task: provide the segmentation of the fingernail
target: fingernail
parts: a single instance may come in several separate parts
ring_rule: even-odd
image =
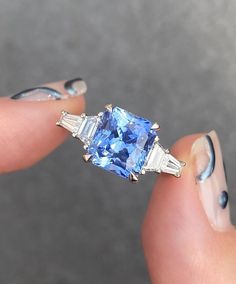
[[[228,201],[228,192],[227,188],[226,177],[220,144],[218,137],[215,131],[212,131],[207,134],[197,139],[193,144],[191,154],[195,165],[194,167],[194,173],[196,180],[197,187],[199,191],[199,195],[205,212],[211,225],[212,225],[214,229],[222,231],[227,230],[231,224],[230,217],[230,213]]]
[[[87,86],[85,82],[80,78],[74,78],[76,79],[66,81],[64,85],[64,87],[71,96],[76,96],[85,94],[87,90]]]
[[[80,78],[75,78],[77,79],[69,80],[64,83],[65,93],[61,93],[55,89],[48,87],[37,87],[28,89],[20,92],[10,97],[10,98],[14,100],[35,101],[59,100],[63,99],[67,99],[71,97],[83,95],[85,94],[87,90],[87,86],[85,82]]]
[[[33,88],[22,91],[10,97],[11,99],[15,100],[34,101],[39,101],[54,100],[58,100],[62,99],[62,94],[56,90],[48,87],[35,87],[37,88]]]

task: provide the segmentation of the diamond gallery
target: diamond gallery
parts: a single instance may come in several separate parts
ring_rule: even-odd
[[[159,125],[148,120],[137,116],[125,110],[118,107],[112,107],[112,105],[106,105],[106,111],[98,114],[98,116],[87,116],[83,114],[79,116],[70,114],[64,111],[56,124],[63,127],[71,132],[73,137],[78,138],[82,141],[87,152],[84,156],[84,160],[92,162],[95,165],[124,178],[128,178],[132,181],[137,181],[139,174],[143,174],[147,171],[153,171],[159,173],[163,172],[175,175],[176,177],[180,176],[183,167],[185,163],[176,159],[158,143],[159,138],[158,133]]]

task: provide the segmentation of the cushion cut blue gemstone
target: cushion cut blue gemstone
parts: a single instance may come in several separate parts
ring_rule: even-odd
[[[113,172],[127,179],[131,173],[138,174],[140,173],[146,158],[152,146],[157,135],[156,131],[151,130],[152,123],[144,118],[141,118],[118,107],[114,107],[112,112],[106,110],[101,118],[101,121],[90,145],[87,152],[92,155],[91,159],[92,163],[108,171]]]

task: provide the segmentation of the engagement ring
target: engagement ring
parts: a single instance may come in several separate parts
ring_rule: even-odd
[[[100,112],[97,116],[77,115],[70,114],[64,110],[56,124],[66,129],[71,132],[73,137],[80,139],[84,144],[84,148],[87,152],[83,157],[86,162],[90,162],[95,165],[108,171],[116,174],[133,182],[137,182],[139,177],[147,172],[166,173],[171,174],[177,177],[180,177],[182,170],[186,163],[178,160],[169,153],[169,150],[164,148],[159,142],[159,127],[158,123],[153,123],[145,118],[139,117],[119,107],[112,107],[112,105],[105,105],[105,112]]]

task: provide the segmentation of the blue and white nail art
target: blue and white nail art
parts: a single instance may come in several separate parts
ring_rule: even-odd
[[[217,134],[214,130],[205,135],[204,135],[196,140],[193,145],[192,148],[193,161],[195,161],[195,167],[193,167],[194,172],[197,179],[197,183],[196,183],[201,203],[210,223],[214,229],[221,231],[227,230],[231,225],[229,205],[229,199],[227,189],[226,177],[223,162],[223,158],[219,139]]]
[[[55,89],[48,87],[37,87],[28,89],[20,92],[11,96],[10,98],[14,100],[35,101],[59,100],[63,99],[67,99],[73,96],[78,96],[83,95],[85,94],[87,90],[87,86],[85,82],[80,78],[76,78],[76,79],[65,81],[64,86],[66,92],[61,93]]]
[[[54,100],[58,100],[62,99],[62,94],[56,90],[52,88],[46,87],[38,87],[34,88],[31,88],[18,93],[12,96],[11,95],[11,99],[16,100],[35,101],[41,101]]]
[[[228,203],[228,195],[227,191],[222,191],[219,197],[219,204],[222,209],[225,209]]]
[[[205,136],[205,137],[209,145],[209,162],[207,166],[204,170],[204,171],[200,173],[201,174],[197,176],[197,179],[202,182],[203,181],[204,181],[211,176],[214,170],[215,166],[215,151],[213,143],[211,137],[208,135]]]
[[[83,79],[79,78],[74,78],[76,79],[69,80],[65,82],[64,87],[71,96],[76,96],[80,95],[85,94],[87,90],[87,86]]]

